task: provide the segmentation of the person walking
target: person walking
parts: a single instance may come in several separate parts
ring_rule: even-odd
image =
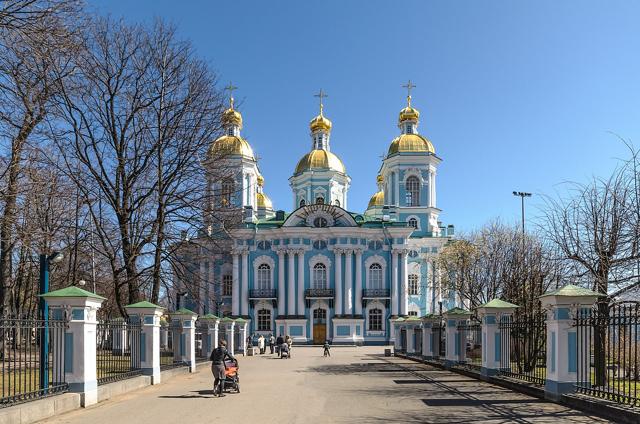
[[[264,354],[265,352],[265,340],[263,336],[261,334],[258,339],[258,345],[260,352],[260,354]]]
[[[237,364],[237,359],[228,352],[226,348],[226,340],[219,340],[219,346],[213,350],[209,358],[212,362],[211,369],[213,374],[214,380],[213,395],[220,397],[224,397],[225,372],[227,368],[225,361],[227,358]]]
[[[276,344],[278,352],[278,356],[281,357],[282,349],[282,347],[284,343],[284,337],[283,339],[282,335],[279,335],[276,340]]]
[[[285,343],[287,344],[288,350],[288,357],[290,360],[291,356],[292,346],[293,341],[291,337],[288,334],[285,338]]]
[[[271,335],[270,333],[269,338],[269,342],[270,354],[273,354],[274,352],[275,339],[272,333]]]
[[[326,357],[328,356],[329,358],[331,356],[330,351],[330,345],[328,340],[326,340],[323,346],[324,349],[323,356]]]

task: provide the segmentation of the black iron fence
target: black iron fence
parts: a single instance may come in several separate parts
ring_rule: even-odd
[[[444,361],[446,354],[446,330],[444,322],[440,321],[433,324],[432,331],[432,339],[433,355],[433,359],[436,360]]]
[[[185,350],[182,339],[184,335],[182,333],[181,323],[176,320],[168,324],[160,327],[160,366],[161,370],[169,369],[187,365],[181,358]]]
[[[101,321],[97,324],[96,339],[96,369],[98,386],[107,383],[140,375],[142,373],[140,352],[141,332],[141,326],[138,320],[132,318],[128,320],[118,319]]]
[[[461,342],[460,344],[465,350],[465,362],[461,365],[474,370],[479,371],[482,365],[482,329],[481,322],[474,318],[472,318],[464,324],[457,326],[458,333],[461,338]]]
[[[0,318],[0,363],[2,374],[0,381],[0,408],[68,391],[68,385],[65,381],[65,365],[64,352],[66,321],[62,320],[22,319]]]
[[[499,324],[500,338],[500,366],[502,375],[522,380],[538,385],[544,385],[546,377],[546,328],[545,315],[541,310],[532,312],[516,314],[512,317],[506,316],[502,318]]]
[[[422,356],[423,348],[423,342],[422,344],[423,336],[423,332],[422,328],[416,328],[414,332],[414,347],[415,355],[420,356]]]
[[[625,302],[611,304],[598,304],[592,309],[584,309],[579,311],[575,320],[577,341],[577,357],[574,364],[570,363],[569,367],[575,366],[577,373],[577,392],[636,407],[640,405],[638,395],[640,383],[640,350],[638,346],[640,342],[639,324],[640,302]]]
[[[195,350],[196,362],[203,362],[208,360],[210,352],[213,348],[211,345],[213,340],[209,337],[208,328],[208,324],[204,323],[197,322],[195,330]]]

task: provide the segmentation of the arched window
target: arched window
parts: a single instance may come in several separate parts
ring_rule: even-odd
[[[382,310],[375,308],[369,310],[369,316],[368,331],[383,331],[382,322]]]
[[[408,277],[408,294],[411,295],[419,295],[419,290],[418,275],[414,274],[410,274]]]
[[[271,331],[271,311],[267,309],[260,309],[257,313],[257,322],[258,320],[257,329],[259,331]]]
[[[418,229],[418,222],[416,218],[410,218],[408,221],[410,227],[413,227],[414,229]]]
[[[316,204],[324,204],[324,198],[320,196],[316,198]]]
[[[327,273],[326,266],[321,263],[317,263],[313,268],[313,277],[312,288],[317,289],[323,289],[327,288]]]
[[[414,176],[410,176],[406,181],[405,185],[406,195],[406,206],[419,206],[419,202],[420,184],[418,178]]]
[[[256,280],[258,289],[271,289],[271,270],[269,264],[262,264],[258,266],[257,272],[257,276]]]
[[[375,289],[383,289],[383,283],[382,266],[377,263],[373,263],[369,268],[369,281],[370,287],[368,288]]]
[[[233,192],[234,188],[234,184],[232,180],[228,179],[225,179],[221,184],[221,204],[224,206],[230,206],[231,204],[231,196]]]
[[[318,217],[313,220],[314,227],[321,228],[327,227],[328,225],[327,219],[323,217]]]
[[[299,203],[299,207],[302,207],[306,205],[306,203],[305,199],[301,199]]]

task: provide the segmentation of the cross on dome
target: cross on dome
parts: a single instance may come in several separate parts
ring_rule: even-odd
[[[417,86],[411,83],[413,82],[409,79],[407,84],[403,85],[402,87],[407,89],[407,101],[409,108],[411,105],[411,90]]]
[[[233,109],[234,105],[233,91],[237,89],[238,89],[238,87],[233,85],[230,81],[229,83],[230,84],[223,88],[229,92],[230,108]]]
[[[314,95],[314,97],[318,97],[319,98],[319,102],[320,114],[322,117],[323,111],[323,98],[329,97],[328,96],[321,88],[319,92],[319,93]]]

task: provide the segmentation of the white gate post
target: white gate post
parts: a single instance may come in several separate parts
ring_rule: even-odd
[[[219,318],[212,314],[208,314],[198,318],[198,320],[206,324],[207,332],[202,334],[203,352],[206,352],[208,358],[214,349],[218,347],[218,328]]]
[[[443,313],[445,320],[446,327],[445,366],[450,367],[455,364],[464,362],[466,354],[466,342],[465,338],[466,332],[457,330],[459,325],[464,325],[472,314],[468,311],[455,307]]]
[[[80,393],[82,406],[86,407],[97,403],[98,399],[96,361],[96,339],[97,323],[96,314],[105,299],[102,297],[74,286],[47,293],[40,296],[46,299],[53,314],[64,316],[67,311],[70,318],[68,329],[64,332],[64,354],[65,376],[70,391]],[[62,312],[53,312],[58,310]]]
[[[518,306],[498,299],[494,299],[489,302],[477,308],[478,315],[481,320],[482,338],[482,355],[481,375],[486,376],[492,376],[498,374],[500,369],[501,357],[501,349],[503,345],[499,326],[500,322],[503,317],[510,317]]]
[[[428,314],[422,318],[423,326],[422,343],[423,345],[422,350],[422,354],[425,359],[431,359],[435,357],[434,350],[435,349],[433,341],[433,325],[440,320],[440,317],[432,314]]]
[[[160,360],[160,318],[163,314],[164,308],[146,301],[142,301],[131,305],[125,306],[127,313],[130,317],[138,317],[141,325],[140,341],[139,345],[140,349],[140,358],[143,375],[147,375],[151,376],[151,384],[153,385],[161,383]]]
[[[198,316],[196,313],[185,308],[182,308],[171,314],[172,324],[177,328],[178,334],[178,357],[180,361],[188,364],[190,372],[195,372],[196,368],[195,355],[195,323]],[[174,358],[176,351],[176,340],[174,340]]]
[[[588,357],[578,358],[578,352],[577,330],[573,325],[575,315],[584,309],[590,309],[598,298],[605,295],[583,288],[572,285],[568,285],[560,289],[547,293],[539,297],[547,315],[546,368],[545,397],[552,400],[559,400],[564,393],[574,392],[577,381],[577,363],[590,363],[589,352],[581,352]]]

